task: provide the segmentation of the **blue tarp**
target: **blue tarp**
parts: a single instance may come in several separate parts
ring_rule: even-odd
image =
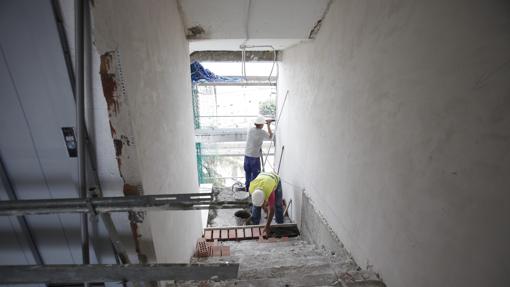
[[[203,67],[199,62],[195,61],[190,65],[191,71],[191,79],[193,83],[202,82],[240,82],[242,78],[238,77],[228,77],[218,76],[209,70]]]

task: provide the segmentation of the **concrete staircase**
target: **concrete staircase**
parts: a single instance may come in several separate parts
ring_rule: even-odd
[[[346,250],[335,254],[318,248],[298,237],[286,241],[270,242],[261,242],[254,240],[250,240],[238,242],[225,242],[224,244],[229,245],[231,256],[223,257],[193,258],[192,263],[198,262],[205,263],[236,262],[240,263],[239,276],[236,280],[218,281],[213,280],[198,282],[174,282],[175,286],[209,286],[219,287],[234,286],[238,287],[257,286],[311,286],[378,287],[385,286],[375,273],[361,270],[356,264]]]

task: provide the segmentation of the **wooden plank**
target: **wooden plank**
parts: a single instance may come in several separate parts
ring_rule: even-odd
[[[252,228],[245,228],[244,230],[245,238],[252,238]]]
[[[285,223],[283,224],[278,224],[272,225],[272,228],[296,228],[298,224],[294,223]],[[239,226],[226,226],[222,227],[207,227],[203,229],[206,230],[210,230],[219,229],[221,230],[226,229],[239,228]],[[265,224],[261,224],[263,225],[252,225],[249,227],[260,227],[264,228],[265,226]]]
[[[221,236],[220,238],[225,240],[228,239],[228,230],[221,230]]]
[[[259,238],[260,236],[260,232],[258,227],[254,228],[252,228],[252,233],[254,238]]]
[[[210,230],[206,230],[204,234],[204,238],[207,240],[212,240],[212,231]]]
[[[244,239],[245,235],[244,237],[244,229],[241,228],[236,230],[237,235],[237,239]]]
[[[216,229],[217,230],[213,230],[213,239],[220,239],[220,230]]]
[[[229,231],[228,238],[231,239],[236,239],[236,230],[234,229],[230,229]]]
[[[207,280],[216,275],[219,280],[236,279],[238,274],[239,264],[226,263],[226,264],[140,264],[115,265],[105,264],[83,265],[32,265],[0,266],[0,283],[5,284],[60,283],[106,282],[134,282],[151,281],[174,280]]]

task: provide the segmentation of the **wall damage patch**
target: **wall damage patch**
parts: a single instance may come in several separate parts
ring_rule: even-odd
[[[119,105],[117,97],[117,83],[115,77],[115,69],[112,63],[112,52],[107,52],[101,56],[100,67],[100,73],[103,90],[104,96],[105,97],[108,109],[110,115],[117,114],[119,109]]]
[[[206,33],[203,27],[199,25],[197,25],[187,28],[186,38],[189,39],[197,39],[202,38],[205,34]]]
[[[134,137],[129,109],[129,102],[122,76],[122,69],[118,50],[102,54],[100,58],[100,73],[102,86],[105,100],[107,105],[110,124],[110,129],[120,174],[124,182],[123,191],[124,196],[143,195],[142,189],[137,187],[142,186]],[[149,231],[146,235],[141,233],[146,231],[148,223],[143,222],[143,213],[130,212],[129,217],[132,234],[138,256],[141,263],[146,263],[148,258],[155,258]],[[151,243],[142,243],[146,241]]]

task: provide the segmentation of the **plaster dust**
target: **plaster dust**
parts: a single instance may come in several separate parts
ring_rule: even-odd
[[[454,286],[510,286],[510,247],[510,229],[502,227],[510,225],[510,131],[510,67],[509,63],[510,39],[510,3],[506,1],[385,1],[339,0],[333,2],[315,40],[284,50],[278,86],[280,107],[286,91],[290,90],[277,137],[278,150],[285,144],[285,152],[280,171],[282,177],[291,184],[284,183],[283,192],[298,199],[292,201],[297,205],[301,203],[300,194],[305,189],[332,228],[361,266],[373,266],[389,286],[399,287]]]
[[[144,194],[194,193],[199,191],[196,167],[195,149],[192,117],[189,51],[176,1],[153,0],[147,1],[134,1],[107,0],[95,2],[93,7],[94,37],[99,54],[114,51],[119,55],[128,103],[129,117],[124,123],[132,126],[133,138],[128,139],[134,143]],[[179,263],[188,261],[193,252],[195,241],[201,234],[201,211],[159,211],[148,213],[145,219],[150,225],[156,256],[158,262]]]

